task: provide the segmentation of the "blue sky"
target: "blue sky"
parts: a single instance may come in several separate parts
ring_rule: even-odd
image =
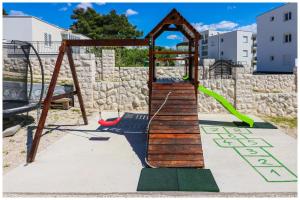
[[[32,15],[64,28],[69,28],[72,23],[70,16],[75,8],[80,7],[85,8],[92,7],[98,12],[104,14],[114,9],[120,14],[127,14],[129,21],[146,34],[173,8],[175,8],[191,23],[200,31],[210,28],[209,29],[224,31],[228,31],[238,29],[254,31],[256,30],[256,16],[283,4],[284,3],[3,3],[4,9],[11,15]],[[160,45],[172,47],[182,40],[182,34],[175,34],[171,32],[162,34],[156,44]]]

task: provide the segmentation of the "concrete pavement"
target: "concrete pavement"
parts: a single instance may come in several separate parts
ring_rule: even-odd
[[[147,122],[146,115],[142,113],[127,113],[124,121],[116,127],[106,128],[99,128],[96,115],[89,118],[89,125],[80,127],[60,127],[68,134],[42,152],[38,154],[35,162],[26,166],[22,165],[7,173],[3,178],[3,192],[14,194],[23,193],[66,194],[98,194],[135,193],[141,169],[143,169],[146,144],[146,136],[144,132]],[[282,194],[294,194],[297,190],[296,164],[297,160],[297,141],[293,138],[276,129],[252,129],[238,128],[229,122],[236,120],[232,115],[199,114],[200,126],[204,155],[205,167],[211,170],[220,189],[224,195],[232,193],[237,194],[261,193]],[[103,113],[106,118],[113,117],[116,113]],[[255,121],[262,121],[256,117]]]

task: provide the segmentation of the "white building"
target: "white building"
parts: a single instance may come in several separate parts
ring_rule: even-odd
[[[257,71],[264,72],[293,72],[293,68],[296,64],[295,61],[297,58],[297,3],[289,3],[275,9],[269,11],[258,16],[256,20],[257,22]]]
[[[222,33],[218,33],[207,38],[207,54],[206,58],[220,60],[220,59],[233,61],[234,63],[246,65],[251,68],[253,65],[252,60],[253,62],[253,32],[237,30],[235,31],[228,32]]]
[[[216,35],[220,32],[217,31],[208,30],[200,32],[201,36],[201,40],[199,42],[200,50],[199,48],[200,56],[200,61],[204,59],[208,58],[208,38],[212,36]]]
[[[53,52],[57,52],[60,42],[64,39],[90,39],[83,35],[79,34],[75,34],[68,30],[49,23],[33,16],[3,16],[3,40],[18,40],[31,42],[38,50],[42,51],[46,51],[49,53]]]

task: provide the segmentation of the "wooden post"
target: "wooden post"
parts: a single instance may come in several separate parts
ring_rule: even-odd
[[[40,140],[45,123],[50,105],[57,80],[61,66],[63,59],[65,51],[66,46],[63,42],[59,49],[59,53],[56,62],[53,74],[51,80],[46,97],[44,101],[44,106],[42,110],[41,116],[39,120],[37,128],[29,154],[27,158],[27,162],[29,163],[34,161],[37,151]]]
[[[194,43],[194,74],[195,72],[194,77],[194,83],[195,87],[196,99],[197,99],[198,90],[197,90],[199,82],[198,77],[198,71],[199,59],[198,61],[199,55],[199,44],[198,46],[199,39],[200,38],[196,37]]]
[[[84,106],[83,100],[79,84],[75,67],[72,54],[71,47],[69,46],[66,48],[67,54],[68,59],[72,74],[72,76],[74,83],[77,95],[79,102],[82,115],[84,122],[85,125],[89,124],[88,123],[88,122],[85,109]]]
[[[188,65],[189,65],[188,69],[188,73],[190,82],[192,81],[192,72],[193,74],[192,66],[193,62],[192,61],[192,40],[189,40],[188,44],[189,58],[188,58],[189,60]]]
[[[153,44],[153,39],[152,35],[149,39],[149,78],[148,82],[149,96],[148,109],[149,107],[148,111],[148,115],[150,116],[151,108],[151,101],[152,89],[152,85],[154,77],[153,76],[154,72],[154,68],[153,70],[155,64],[154,61],[153,57],[154,57],[153,51],[154,53]],[[154,66],[153,64],[154,62]]]

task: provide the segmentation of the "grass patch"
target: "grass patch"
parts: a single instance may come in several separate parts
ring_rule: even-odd
[[[297,126],[297,117],[293,118],[283,117],[277,117],[265,116],[267,117],[263,117],[268,121],[270,121],[280,126],[284,126],[290,128],[296,128]]]

